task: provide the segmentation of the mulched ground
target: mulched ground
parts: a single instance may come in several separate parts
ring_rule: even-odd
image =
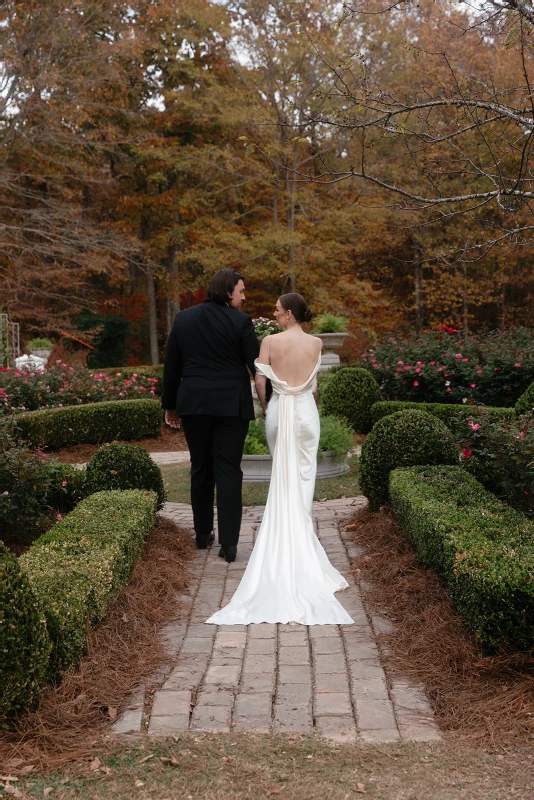
[[[160,437],[147,437],[142,439],[131,442],[138,445],[150,452],[166,452],[185,451],[188,449],[185,437],[182,431],[176,431],[170,428],[166,425],[162,425]],[[52,457],[62,462],[71,463],[83,463],[88,461],[101,446],[100,444],[82,444],[57,450],[47,450],[48,454]]]
[[[144,678],[164,663],[165,655],[158,632],[165,623],[179,617],[180,611],[176,596],[183,593],[188,583],[188,564],[196,550],[191,533],[162,517],[158,517],[157,524],[147,540],[142,556],[135,565],[129,581],[111,607],[104,623],[89,632],[87,652],[77,670],[65,675],[60,685],[43,690],[36,708],[20,717],[13,731],[0,732],[0,771],[20,772],[47,769],[57,769],[69,761],[88,758],[97,746],[101,751],[110,745],[109,725],[122,701]]]
[[[390,619],[393,624],[393,633],[380,635],[380,639],[385,649],[390,670],[424,684],[441,729],[474,745],[490,745],[502,748],[534,742],[534,654],[524,653],[485,654],[455,612],[444,587],[434,572],[419,565],[407,534],[389,512],[372,513],[364,509],[358,513],[347,527],[353,532],[355,542],[365,548],[365,554],[355,561],[354,567],[367,606]]]

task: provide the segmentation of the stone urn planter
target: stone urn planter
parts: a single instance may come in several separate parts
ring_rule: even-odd
[[[53,350],[46,348],[33,348],[29,350],[31,355],[41,359],[44,361],[44,365],[46,365],[49,358]]]
[[[319,372],[325,372],[340,364],[340,358],[334,351],[341,348],[345,339],[350,334],[346,333],[317,333],[313,335],[322,340],[323,344],[323,348]]]
[[[272,466],[272,459],[270,455],[244,455],[241,462],[241,466],[243,473],[243,480],[245,483],[252,482],[266,482],[270,481]],[[317,463],[317,478],[335,477],[344,474],[351,469],[346,459],[342,461],[335,460],[333,452],[328,451],[321,453]]]

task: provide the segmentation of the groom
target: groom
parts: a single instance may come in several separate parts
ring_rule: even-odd
[[[259,356],[259,345],[250,316],[239,310],[245,298],[244,278],[233,269],[223,269],[212,277],[203,303],[183,310],[176,315],[168,340],[165,354],[162,403],[167,424],[178,429],[181,421],[190,452],[191,466],[191,497],[197,548],[203,549],[213,542],[214,491],[217,487],[218,535],[221,548],[219,554],[229,563],[235,561],[242,514],[242,473],[240,464],[249,423],[255,417],[248,368],[253,376],[255,372],[254,360]]]

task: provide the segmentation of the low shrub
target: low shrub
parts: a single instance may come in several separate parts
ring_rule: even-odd
[[[337,315],[330,313],[324,313],[319,315],[314,319],[313,334],[340,333],[347,333],[349,321],[347,317]]]
[[[269,455],[269,449],[266,436],[265,423],[264,419],[260,417],[250,422],[244,446],[243,455]]]
[[[138,439],[148,436],[158,436],[160,431],[162,416],[160,402],[154,399],[114,401],[59,408],[54,408],[26,413],[17,417],[16,422],[22,437],[35,446],[45,445],[51,449],[57,449],[83,443],[97,443],[121,439]]]
[[[464,429],[457,434],[457,441],[460,447],[463,466],[490,491],[507,503],[530,517],[534,517],[534,414],[527,414],[513,420],[498,420],[482,413],[468,420]]]
[[[161,508],[165,500],[165,493],[161,471],[151,458],[146,450],[134,444],[124,444],[117,441],[102,447],[95,453],[87,464],[86,471],[85,490],[87,494],[105,490],[113,490],[142,489],[154,492],[158,500],[158,508]]]
[[[443,326],[440,330],[406,338],[390,337],[383,340],[375,347],[362,354],[362,363],[370,368],[380,385],[383,400],[407,400],[419,402],[461,403],[464,399],[497,407],[511,407],[534,379],[534,333],[526,328],[520,328],[510,331],[494,331],[484,337],[465,336],[454,329]]]
[[[327,417],[320,415],[320,437],[318,449],[318,457],[327,452],[332,452],[337,460],[344,460],[347,454],[353,446],[352,430],[341,420],[336,417]],[[266,436],[265,423],[261,417],[250,423],[244,447],[244,455],[269,455],[269,450]]]
[[[367,433],[372,427],[370,410],[374,403],[381,399],[379,385],[367,369],[352,367],[343,367],[336,371],[325,387],[322,393],[321,410],[324,416],[330,416],[343,417],[357,433]]]
[[[371,511],[378,511],[383,504],[389,500],[389,491],[388,484],[390,471],[399,467],[421,465],[446,464],[458,464],[459,458],[452,434],[443,422],[423,411],[407,410],[396,412],[378,421],[373,428],[363,445],[360,460],[360,483],[363,493],[368,498]]]
[[[520,396],[515,405],[515,411],[518,416],[534,411],[534,382],[527,387],[524,393]]]
[[[34,698],[46,676],[51,646],[43,613],[40,609],[27,577],[21,570],[17,559],[0,541],[0,727],[2,727],[2,719],[10,715]]]
[[[394,470],[390,476],[390,495],[395,514],[411,538],[421,562],[435,570],[443,578],[456,609],[477,639],[492,648],[507,646],[530,650],[534,645],[534,523],[526,519],[524,515],[501,502],[485,489],[461,467],[434,466]]]
[[[151,492],[132,490],[102,492],[89,496],[47,533],[40,537],[20,559],[20,564],[44,613],[52,645],[49,664],[49,677],[56,680],[63,671],[77,663],[85,647],[87,626],[96,624],[103,619],[109,606],[128,579],[135,560],[140,553],[145,539],[154,525],[157,496]]]
[[[468,420],[481,413],[496,419],[512,419],[516,416],[513,408],[503,408],[487,406],[474,406],[461,404],[429,403],[393,400],[395,401],[381,401],[374,404],[371,409],[371,416],[373,424],[384,417],[401,410],[417,410],[424,411],[440,419],[454,432],[464,430]]]

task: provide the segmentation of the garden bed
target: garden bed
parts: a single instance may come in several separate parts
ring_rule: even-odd
[[[135,443],[149,452],[179,452],[187,451],[188,447],[182,430],[175,430],[166,425],[162,425],[160,435],[153,437],[146,437],[135,440]],[[53,451],[53,457],[62,462],[74,464],[87,462],[99,449],[101,445],[97,444],[81,444],[58,449]]]

